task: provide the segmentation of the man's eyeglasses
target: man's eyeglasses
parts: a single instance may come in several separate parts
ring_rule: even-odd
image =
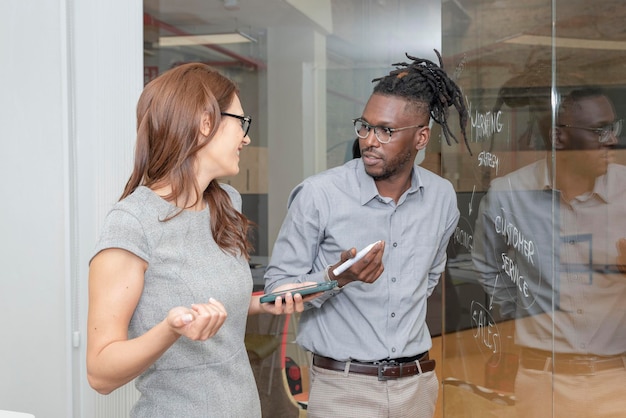
[[[239,119],[241,123],[242,130],[244,131],[244,137],[248,136],[249,129],[252,121],[251,117],[247,116],[242,116],[225,112],[221,112],[222,117],[223,116],[227,116]]]
[[[562,125],[558,125],[556,126],[577,129],[581,129],[590,131],[594,132],[599,135],[598,139],[600,143],[605,143],[609,141],[612,135],[619,138],[622,128],[623,120],[620,119],[612,123],[602,127],[595,128],[576,126],[564,124]]]
[[[426,126],[424,125],[416,125],[398,128],[393,128],[378,126],[374,126],[369,124],[362,119],[361,118],[353,119],[355,131],[358,137],[363,139],[367,137],[371,129],[373,129],[376,138],[380,143],[385,144],[389,143],[394,132],[400,131],[413,128],[421,128]]]

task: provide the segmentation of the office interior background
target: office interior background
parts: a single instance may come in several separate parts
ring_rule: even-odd
[[[479,201],[491,180],[535,160],[546,152],[537,145],[530,111],[510,105],[495,107],[501,87],[506,85],[525,98],[540,87],[550,87],[566,76],[604,86],[613,98],[618,116],[625,115],[626,57],[626,5],[620,0],[221,0],[115,0],[104,2],[65,0],[10,0],[0,3],[0,49],[2,53],[0,109],[2,209],[0,220],[0,259],[3,269],[0,290],[0,321],[3,335],[0,347],[0,410],[22,411],[43,417],[124,417],[137,395],[131,385],[104,397],[89,388],[85,374],[85,340],[88,262],[105,214],[119,196],[130,172],[133,152],[136,101],[145,83],[170,67],[188,61],[204,61],[219,68],[240,85],[243,108],[252,116],[251,143],[242,154],[240,175],[228,179],[244,196],[244,213],[258,223],[254,262],[264,265],[285,213],[288,192],[305,177],[348,160],[354,136],[351,119],[359,117],[373,86],[370,80],[390,72],[392,63],[406,61],[405,53],[437,61],[433,48],[442,52],[444,65],[464,91],[470,111],[468,126],[471,156],[463,143],[447,145],[436,127],[421,164],[450,180],[457,189],[462,216],[446,292],[455,294],[454,306],[443,288],[433,295],[429,316],[431,332],[436,336],[439,380],[456,379],[486,386],[484,365],[497,353],[485,337],[486,324],[498,323],[497,313],[485,311],[485,295],[477,284],[466,255]],[[238,41],[192,38],[226,33],[244,36]],[[438,414],[455,416],[442,390]],[[493,321],[476,321],[476,313]],[[620,136],[618,150],[625,144]]]

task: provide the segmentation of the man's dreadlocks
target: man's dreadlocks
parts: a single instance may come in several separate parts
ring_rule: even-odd
[[[386,76],[373,79],[372,82],[378,82],[373,92],[378,94],[403,97],[413,102],[427,104],[431,118],[442,127],[447,144],[451,145],[450,136],[457,143],[459,142],[448,126],[448,107],[454,105],[460,116],[459,120],[461,132],[470,155],[472,154],[468,141],[465,128],[469,117],[461,90],[454,81],[450,79],[443,69],[442,57],[438,51],[434,50],[439,60],[439,66],[429,60],[410,56],[407,52],[406,57],[414,62],[410,63],[399,63],[391,64],[397,68]]]

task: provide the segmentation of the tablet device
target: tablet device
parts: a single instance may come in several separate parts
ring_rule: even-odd
[[[282,296],[290,292],[294,296],[297,292],[303,296],[307,295],[326,291],[331,290],[338,286],[338,282],[334,280],[331,281],[310,285],[295,288],[263,295],[260,299],[260,303],[275,302],[276,296]]]

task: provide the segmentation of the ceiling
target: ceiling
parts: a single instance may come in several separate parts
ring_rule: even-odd
[[[375,58],[387,64],[402,57],[403,53],[442,43],[447,68],[462,66],[466,71],[459,75],[463,82],[488,88],[501,85],[517,75],[552,68],[553,60],[558,72],[606,84],[626,85],[626,1],[619,0],[444,0],[440,3],[427,0],[144,0],[144,12],[162,25],[151,31],[166,33],[168,28],[191,34],[214,33],[239,29],[258,39],[262,46],[267,28],[279,26],[313,26],[326,35],[329,65],[364,66]],[[221,48],[205,48],[204,53],[214,59],[256,67],[263,58],[256,48],[224,49],[234,52],[228,57]],[[557,40],[553,56],[551,42],[553,30]]]
[[[329,65],[365,66],[370,62],[382,62],[386,65],[402,56],[407,51],[423,50],[432,51],[433,45],[440,46],[440,20],[441,6],[437,2],[408,0],[191,0],[144,0],[144,12],[156,25],[149,26],[145,37],[154,43],[158,32],[162,34],[169,34],[165,27],[191,34],[218,33],[227,31],[240,30],[257,39],[262,47],[268,28],[281,27],[312,27],[326,36]],[[220,59],[219,55],[209,52],[211,59]],[[428,37],[420,36],[425,31],[433,35]],[[256,51],[250,51],[247,55],[254,55]],[[230,2],[237,6],[229,7]]]
[[[624,85],[626,80],[626,3],[622,0],[557,0],[552,3],[545,0],[461,0],[446,2],[447,11],[444,15],[443,39],[446,56],[450,64],[465,61],[465,65],[474,68],[473,75],[475,82],[498,86],[510,80],[512,76],[519,76],[518,83],[549,83],[550,68],[556,67],[557,78],[570,80],[577,79],[590,83]],[[555,44],[554,55],[551,43],[552,39]]]

